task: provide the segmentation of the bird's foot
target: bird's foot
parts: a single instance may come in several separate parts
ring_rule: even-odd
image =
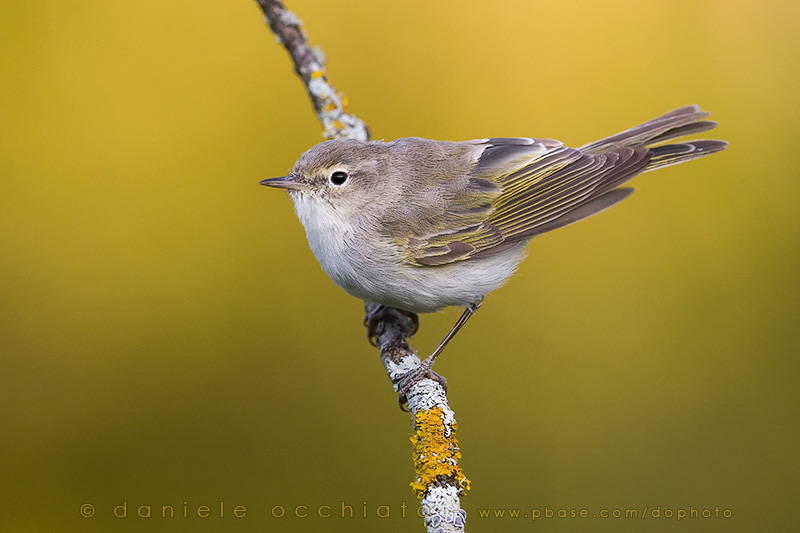
[[[419,318],[417,314],[412,312],[389,307],[382,304],[377,304],[365,315],[364,324],[366,326],[368,339],[372,345],[377,347],[377,339],[381,332],[380,324],[389,318],[392,313],[399,314],[410,320],[412,328],[408,335],[409,337],[414,335],[417,331],[419,327]]]
[[[432,370],[433,360],[429,357],[421,362],[420,366],[409,372],[401,379],[397,385],[398,397],[398,402],[402,410],[407,410],[403,407],[407,400],[407,394],[413,385],[427,377],[435,381],[441,385],[446,393],[447,389],[447,380],[442,376]]]

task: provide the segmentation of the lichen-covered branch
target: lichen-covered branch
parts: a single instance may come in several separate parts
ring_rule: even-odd
[[[323,55],[320,51],[310,47],[302,28],[302,21],[278,0],[256,0],[265,15],[266,21],[279,41],[290,53],[296,72],[301,78],[311,99],[314,108],[324,128],[324,136],[328,138],[353,138],[364,140],[369,138],[368,128],[360,119],[347,111],[347,100],[328,80],[325,72]]]
[[[457,424],[453,413],[448,404],[445,391],[436,381],[423,379],[411,387],[407,394],[407,406],[413,417],[415,433],[411,439],[416,473],[412,488],[421,501],[425,514],[425,523],[429,533],[463,532],[467,513],[460,508],[460,497],[469,487],[469,483],[458,465],[460,452],[455,435]],[[353,138],[368,140],[370,131],[361,120],[348,112],[346,98],[329,83],[321,59],[322,54],[309,46],[300,20],[278,0],[257,0],[270,27],[292,58],[297,74],[301,77],[328,138]],[[372,329],[387,373],[395,387],[407,372],[420,366],[420,360],[406,341],[416,330],[415,316],[388,308],[372,323]],[[366,302],[367,314],[372,316],[377,304]]]
[[[428,531],[438,533],[463,532],[467,513],[460,508],[460,497],[470,486],[458,463],[461,454],[455,432],[457,428],[454,412],[450,409],[444,388],[436,381],[426,378],[414,384],[407,393],[407,406],[412,415],[415,434],[411,438],[415,468],[415,481],[411,483],[412,489],[421,500]],[[396,386],[408,372],[417,368],[422,363],[406,340],[416,331],[416,316],[386,307],[380,314],[380,323],[373,327],[376,344],[380,350],[382,362],[391,381]],[[378,304],[367,302],[364,306],[368,316],[375,316]]]

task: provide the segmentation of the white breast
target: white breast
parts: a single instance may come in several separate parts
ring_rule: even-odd
[[[310,248],[326,273],[336,284],[355,297],[419,313],[435,311],[451,305],[465,305],[477,302],[487,293],[499,287],[512,275],[518,263],[525,257],[526,242],[505,252],[479,259],[471,259],[440,266],[417,266],[402,262],[400,252],[377,231],[377,220],[362,213],[348,221],[329,203],[307,195],[292,194],[297,214],[305,229]]]

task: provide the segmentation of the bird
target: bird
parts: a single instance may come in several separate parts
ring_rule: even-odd
[[[719,152],[729,143],[711,139],[671,141],[710,130],[718,125],[696,105],[681,107],[625,131],[573,149],[559,141],[545,138],[487,138],[456,142],[410,137],[387,142],[337,138],[319,143],[300,156],[287,176],[262,180],[261,185],[288,190],[311,249],[326,274],[350,295],[379,305],[366,318],[371,325],[389,307],[413,315],[438,311],[449,306],[463,306],[464,312],[429,357],[395,384],[402,407],[409,389],[426,375],[446,387],[446,380],[431,368],[446,346],[482,304],[485,295],[503,285],[524,258],[531,238],[592,216],[628,198],[634,189],[621,186],[637,175]]]

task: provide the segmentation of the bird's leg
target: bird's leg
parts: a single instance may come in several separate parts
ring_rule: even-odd
[[[381,322],[387,318],[388,313],[395,312],[407,317],[412,323],[413,329],[408,336],[412,336],[417,332],[419,325],[419,318],[416,313],[388,307],[382,304],[375,304],[373,308],[365,315],[364,324],[367,329],[368,340],[372,345],[377,347],[377,338],[380,333],[378,326]]]
[[[452,339],[482,304],[482,299],[474,303],[467,305],[464,311],[458,320],[431,355],[421,362],[420,366],[406,374],[398,384],[398,401],[401,406],[406,402],[406,395],[411,387],[416,383],[427,376],[436,381],[446,390],[447,388],[447,383],[444,377],[432,371],[432,366],[437,358]]]

